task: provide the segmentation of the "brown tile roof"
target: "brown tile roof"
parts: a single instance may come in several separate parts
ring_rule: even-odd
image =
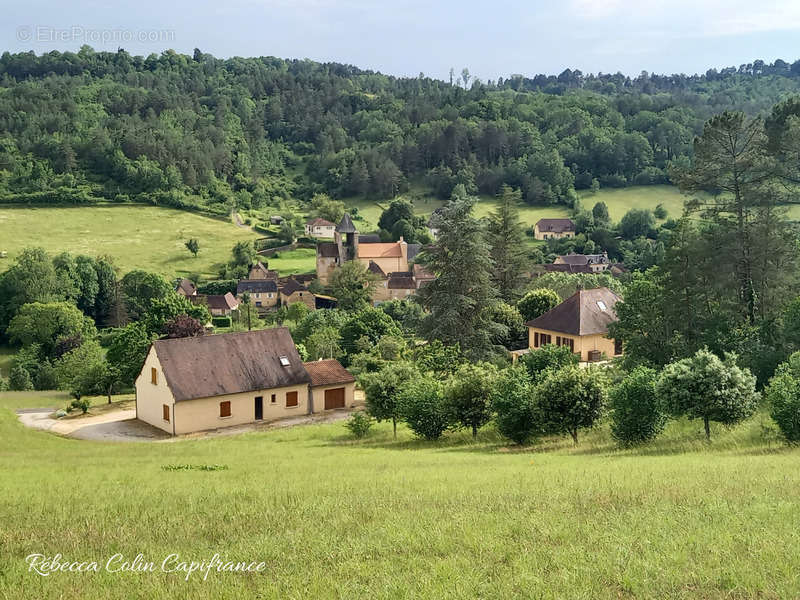
[[[370,261],[368,267],[369,271],[381,277],[386,277],[386,273],[383,270],[378,264],[371,260]]]
[[[178,289],[182,290],[186,296],[191,296],[197,293],[196,287],[194,283],[190,280],[186,278],[182,278],[178,284]]]
[[[312,386],[329,385],[334,384],[355,382],[355,378],[335,359],[329,359],[303,363],[304,367],[310,376]]]
[[[606,287],[587,290],[580,290],[563,302],[541,316],[526,323],[526,326],[574,335],[587,335],[608,332],[608,324],[617,320],[614,306],[620,298]]]
[[[277,292],[278,290],[277,281],[270,279],[250,279],[246,280],[240,280],[237,285],[237,296],[242,294],[245,292],[251,293],[256,292]]]
[[[593,272],[591,268],[588,264],[580,265],[565,263],[544,264],[544,270],[550,272],[584,273],[591,273]]]
[[[544,218],[538,221],[536,225],[540,231],[556,232],[575,231],[575,223],[569,219],[559,218]]]
[[[419,264],[413,264],[413,273],[416,279],[420,280],[421,279],[434,279],[435,277],[434,275],[425,269],[426,268]]]
[[[307,222],[306,225],[313,227],[319,226],[322,227],[335,227],[335,224],[322,218],[317,217]]]
[[[319,256],[331,258],[339,256],[338,245],[333,242],[322,242],[317,244],[317,253]]]
[[[389,274],[388,287],[390,289],[416,289],[416,283],[411,272],[394,272]]]
[[[176,401],[180,401],[276,388],[285,386],[310,383],[311,379],[302,362],[287,328],[275,328],[263,330],[184,338],[155,340],[153,344],[167,383]],[[288,357],[289,366],[282,366],[280,356]]]
[[[400,244],[395,242],[391,242],[389,243],[369,243],[363,244],[359,243],[358,248],[358,258],[402,257]]]
[[[281,294],[288,296],[292,294],[297,291],[306,291],[306,288],[295,280],[290,278],[283,286],[281,289]]]
[[[224,295],[208,295],[202,297],[207,305],[209,309],[226,309],[231,310],[238,307],[239,303],[233,295],[229,292]]]

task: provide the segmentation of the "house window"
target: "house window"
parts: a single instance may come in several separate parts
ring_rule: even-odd
[[[156,368],[151,368],[151,382],[154,386],[158,384],[158,373]]]
[[[557,336],[556,339],[556,344],[557,346],[561,346],[562,344],[562,338],[559,336]]]
[[[614,342],[614,353],[615,355],[619,355],[623,353],[623,347],[622,340],[620,339],[616,339],[615,337]]]
[[[169,422],[170,422],[170,408],[168,405],[164,404],[163,406],[162,404],[162,417],[164,421]]]
[[[270,400],[272,404],[275,404],[276,402],[276,394],[271,394],[271,400]]]
[[[540,345],[542,346],[547,345],[552,343],[552,338],[550,334],[546,334],[542,333],[540,335]]]
[[[539,347],[540,343],[539,334],[538,332],[534,332],[534,347],[537,348]]]
[[[279,358],[280,362],[281,365],[285,367],[290,366],[290,362],[287,356],[283,355],[282,354]]]
[[[220,417],[222,418],[231,416],[231,401],[224,401],[219,403],[220,411]]]
[[[263,304],[259,301],[256,301],[255,304],[257,307],[261,307],[262,305]]]
[[[298,391],[286,392],[286,407],[294,407],[298,406]]]

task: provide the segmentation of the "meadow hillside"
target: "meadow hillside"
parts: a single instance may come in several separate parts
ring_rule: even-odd
[[[439,443],[416,441],[402,426],[396,442],[387,423],[364,441],[351,441],[342,423],[164,443],[106,443],[69,440],[22,427],[13,409],[62,403],[44,393],[0,393],[0,488],[11,491],[0,496],[0,597],[82,599],[192,597],[257,598],[787,598],[800,596],[800,539],[796,534],[800,521],[798,453],[769,440],[768,419],[759,415],[732,429],[714,426],[711,446],[704,443],[701,423],[673,422],[662,438],[642,450],[616,450],[605,426],[586,434],[578,447],[559,437],[521,450],[504,444],[489,428],[473,444],[468,433],[450,433]],[[252,575],[210,573],[206,581],[196,574],[186,581],[176,573],[105,573],[37,575],[26,571],[25,557],[32,552],[103,562],[116,552],[159,562],[171,552],[193,560],[209,559],[216,551],[228,559],[266,561],[266,572]],[[171,470],[178,465],[223,465],[223,470]]]
[[[79,207],[23,206],[0,206],[0,251],[7,251],[9,263],[24,247],[41,246],[51,253],[65,251],[77,254],[110,255],[123,273],[133,269],[144,269],[170,277],[199,274],[206,278],[216,277],[220,266],[230,257],[230,250],[237,241],[256,239],[262,235],[235,226],[230,220],[212,218],[195,213],[163,207],[136,205],[104,205]],[[584,207],[589,208],[599,201],[607,202],[612,219],[618,220],[631,208],[653,208],[661,202],[673,218],[680,215],[684,198],[676,188],[669,186],[638,186],[619,190],[609,189],[582,197]],[[270,265],[283,275],[314,271],[315,265],[314,251],[297,250],[270,260]],[[381,213],[389,203],[352,197],[345,202],[348,208],[356,207],[362,219],[356,223],[362,231],[375,231]],[[520,208],[520,218],[526,227],[531,227],[541,218],[570,216],[564,206],[532,206],[523,204]],[[414,207],[418,214],[428,215],[445,202],[428,196],[415,198]],[[486,216],[497,207],[497,199],[482,197],[476,208],[476,216]],[[183,245],[188,238],[198,238],[201,251],[195,259]]]

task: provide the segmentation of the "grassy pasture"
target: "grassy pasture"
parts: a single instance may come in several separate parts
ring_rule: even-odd
[[[312,248],[297,248],[297,249],[280,253],[276,256],[270,257],[266,257],[270,269],[277,270],[280,276],[315,272],[316,266],[316,250]]]
[[[38,207],[30,206],[0,207],[0,251],[8,251],[9,257],[0,262],[0,270],[5,268],[1,262],[9,262],[25,247],[40,246],[52,253],[66,251],[94,256],[107,254],[113,257],[123,273],[138,268],[160,273],[168,277],[199,273],[207,277],[216,277],[219,266],[230,258],[231,249],[238,241],[255,239],[259,236],[246,229],[238,228],[232,223],[207,217],[194,213],[161,207],[134,205],[108,205],[85,207]],[[188,238],[198,238],[200,245],[200,253],[195,259],[183,245]]]
[[[796,533],[800,524],[798,452],[763,440],[761,416],[730,430],[714,426],[712,445],[704,443],[701,423],[674,422],[661,440],[641,450],[616,450],[605,426],[585,435],[577,448],[561,437],[524,449],[509,448],[488,428],[474,444],[469,433],[450,433],[439,443],[418,442],[402,426],[396,442],[387,423],[363,442],[352,442],[341,423],[165,443],[108,443],[71,440],[23,428],[11,409],[47,403],[46,394],[0,393],[0,487],[11,492],[0,495],[0,596],[11,598],[392,598],[785,598],[800,596],[800,538]],[[131,560],[139,553],[157,564],[171,552],[199,561],[218,552],[229,560],[265,561],[266,572],[252,575],[210,573],[206,582],[196,574],[186,581],[177,573],[57,573],[45,578],[29,572],[23,558],[33,552],[102,562],[118,551]],[[225,471],[164,470],[171,465],[226,465]]]

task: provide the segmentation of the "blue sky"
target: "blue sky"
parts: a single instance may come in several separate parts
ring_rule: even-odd
[[[343,62],[396,75],[427,75],[446,79],[451,66],[459,73],[464,66],[483,80],[514,74],[557,73],[568,67],[588,72],[704,72],[707,68],[737,65],[759,58],[769,62],[779,57],[791,62],[800,56],[800,0],[550,0],[494,0],[487,2],[443,0],[227,0],[140,0],[133,2],[28,0],[5,7],[0,30],[2,50],[43,52],[78,48],[85,42],[98,49],[115,50],[120,46],[135,54],[146,54],[170,48],[190,54],[194,46],[217,56],[273,56]]]

